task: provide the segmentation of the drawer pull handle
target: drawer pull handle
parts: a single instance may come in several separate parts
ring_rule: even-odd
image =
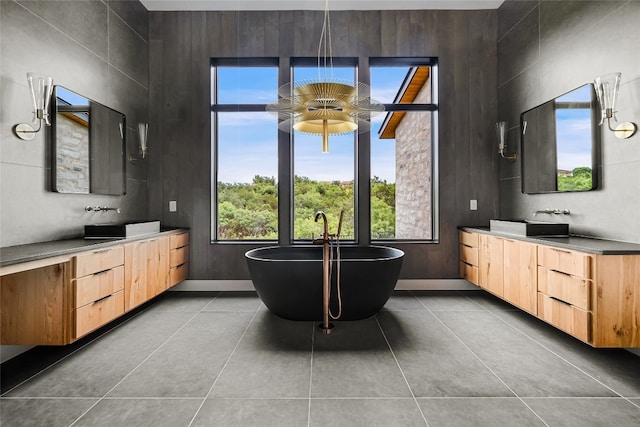
[[[103,249],[105,250],[94,251],[93,254],[98,254],[107,253],[111,251],[111,249]]]
[[[549,248],[550,250],[561,253],[569,254],[573,253],[571,251],[558,249],[556,248]]]
[[[569,277],[572,277],[571,274],[561,271],[553,269],[548,270],[554,273]]]
[[[571,306],[571,304],[566,302],[562,300],[552,296],[547,296],[551,299],[558,302],[563,304],[566,305]]]
[[[111,269],[108,269],[94,273],[94,276],[97,276],[105,274],[111,271]]]
[[[108,295],[97,300],[92,303],[95,304],[96,304],[105,300],[112,297],[113,295],[114,294],[109,294],[111,295]]]

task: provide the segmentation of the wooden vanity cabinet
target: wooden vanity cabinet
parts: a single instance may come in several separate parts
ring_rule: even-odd
[[[82,252],[11,265],[0,269],[0,345],[64,345],[72,342],[104,325],[188,277],[189,232],[178,231],[115,245],[99,250]]]
[[[479,235],[480,234],[461,230],[459,233],[460,276],[470,282],[476,285],[479,285]]]
[[[181,233],[175,233],[170,235],[170,267],[168,287],[171,287],[183,281],[188,277],[189,269],[189,232],[183,232]]]
[[[475,237],[468,237],[476,233],[478,242],[478,275],[480,287],[532,314],[552,325],[595,347],[635,348],[640,346],[640,259],[640,255],[601,255],[572,250],[466,230],[459,235],[467,241],[475,241]],[[460,262],[467,265],[469,258],[461,248]],[[465,277],[461,267],[461,277]]]

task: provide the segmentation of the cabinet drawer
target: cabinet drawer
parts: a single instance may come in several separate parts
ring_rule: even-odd
[[[81,277],[107,270],[120,265],[124,264],[124,246],[117,246],[106,249],[83,253],[73,257],[73,277]]]
[[[471,247],[464,245],[460,245],[460,260],[465,263],[476,266],[480,265],[478,263],[479,260],[478,255],[479,251],[477,247]]]
[[[185,232],[186,233],[178,233],[170,234],[170,248],[172,249],[179,248],[185,246],[189,244],[189,233]]]
[[[538,295],[538,317],[564,331],[583,341],[588,342],[591,340],[591,321],[590,312],[586,311],[574,306],[555,299],[539,292]]]
[[[538,245],[538,265],[543,266],[549,269],[575,276],[587,279],[591,279],[591,256],[585,253]]]
[[[542,292],[547,295],[578,307],[584,310],[590,310],[589,295],[590,297],[590,281],[554,271],[542,267],[538,267],[538,291]]]
[[[468,264],[460,261],[460,273],[461,277],[474,284],[479,286],[478,275],[478,267],[473,265]]]
[[[478,233],[473,233],[462,231],[460,231],[459,235],[460,243],[463,245],[474,247],[478,248],[479,244],[479,237]]]
[[[189,246],[185,246],[183,247],[170,250],[170,267],[176,267],[185,263],[189,261]]]
[[[189,264],[185,263],[177,267],[170,269],[170,273],[169,286],[173,286],[187,279],[189,270]]]
[[[81,307],[89,303],[91,303],[116,292],[124,288],[124,266],[118,266],[118,267],[80,278],[75,281],[75,303],[74,307]]]
[[[124,291],[121,290],[102,299],[86,305],[75,310],[75,338],[78,338],[96,329],[123,314],[124,314]]]

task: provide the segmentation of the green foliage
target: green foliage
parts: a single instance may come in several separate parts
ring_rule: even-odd
[[[255,176],[252,183],[218,183],[218,238],[222,240],[276,240],[278,220],[277,184],[274,177]],[[345,211],[341,234],[342,239],[355,239],[354,216],[354,189],[353,182],[325,182],[313,181],[306,177],[295,176],[294,181],[294,239],[310,239],[312,235],[318,236],[322,231],[322,225],[315,222],[315,213],[321,210],[326,213],[329,224],[329,231],[334,234],[337,230],[340,212]],[[371,182],[372,239],[395,238],[395,184],[385,182],[376,177]]]
[[[571,175],[558,174],[558,191],[586,191],[592,189],[592,169],[588,167],[578,167],[573,170]]]

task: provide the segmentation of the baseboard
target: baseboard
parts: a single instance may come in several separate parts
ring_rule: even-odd
[[[4,363],[4,362],[25,352],[34,347],[35,346],[13,345],[0,345],[0,363]]]
[[[170,290],[175,291],[251,291],[255,290],[251,280],[186,280]],[[402,279],[397,281],[396,290],[479,290],[479,288],[462,279]]]

